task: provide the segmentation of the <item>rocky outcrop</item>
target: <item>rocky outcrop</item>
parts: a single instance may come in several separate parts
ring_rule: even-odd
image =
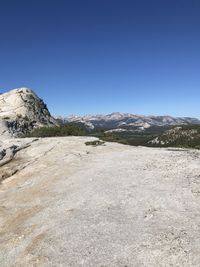
[[[36,127],[56,125],[57,121],[52,117],[46,105],[31,89],[25,88],[19,88],[10,91],[6,93],[0,95],[0,132],[1,136],[10,135],[15,136],[21,136]]]
[[[28,140],[23,138],[19,140],[11,138],[12,139],[6,139],[2,142],[0,142],[0,182],[5,179],[11,176],[25,167],[26,165],[19,161],[16,161],[16,156],[18,152],[27,148],[31,146],[32,143],[38,140],[39,139],[32,139]]]

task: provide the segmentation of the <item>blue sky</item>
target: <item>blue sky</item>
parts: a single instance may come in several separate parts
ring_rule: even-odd
[[[37,94],[45,100],[52,114],[77,114],[110,113],[116,111],[143,114],[185,116],[200,117],[200,1],[196,0],[97,0],[0,0],[0,92],[2,93],[10,89],[24,86],[34,89]]]

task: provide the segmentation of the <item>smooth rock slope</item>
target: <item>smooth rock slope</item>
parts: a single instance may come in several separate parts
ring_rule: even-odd
[[[64,138],[26,139],[16,139],[15,144],[24,149],[17,151],[13,160],[0,168],[1,173],[7,169],[16,171],[0,183],[0,260],[1,266],[78,266],[90,267],[99,266],[115,267],[184,266],[199,266],[200,258],[200,152],[192,150],[166,149],[134,147],[111,143],[96,147],[86,146],[85,142],[93,138],[83,137],[66,137]],[[11,147],[13,140],[7,140],[5,144]]]

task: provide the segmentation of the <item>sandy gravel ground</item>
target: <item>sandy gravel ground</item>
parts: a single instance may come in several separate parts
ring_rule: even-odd
[[[180,150],[158,149],[126,146],[113,143],[107,143],[103,146],[93,147],[83,144],[90,138],[82,137],[68,137],[62,138],[40,139],[34,142],[28,147],[18,152],[14,160],[0,168],[1,173],[7,168],[14,168],[16,172],[0,184],[0,266],[49,266],[97,267],[187,266],[200,266],[200,153],[193,150]]]

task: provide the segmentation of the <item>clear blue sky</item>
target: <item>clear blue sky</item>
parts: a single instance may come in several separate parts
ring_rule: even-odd
[[[45,100],[52,114],[58,114],[65,115],[70,114],[109,113],[115,111],[143,114],[186,116],[200,117],[200,0],[192,0],[79,0],[0,0],[0,92],[4,92],[10,89],[18,87],[29,87],[35,90],[37,94]]]

